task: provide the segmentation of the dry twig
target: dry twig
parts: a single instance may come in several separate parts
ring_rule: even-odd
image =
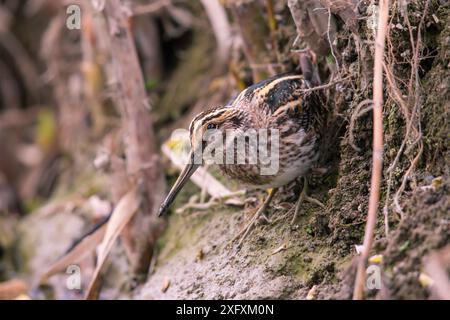
[[[377,214],[382,173],[383,145],[383,116],[382,112],[383,100],[383,63],[385,42],[389,12],[389,0],[380,0],[379,8],[378,29],[375,45],[373,102],[373,138],[372,173],[370,193],[368,214],[365,231],[362,254],[359,258],[354,290],[353,299],[359,300],[363,298],[364,285],[365,281],[365,272],[366,262],[372,245]]]
[[[157,1],[145,4],[136,5],[136,6],[133,10],[133,14],[136,15],[140,15],[157,13],[158,12],[166,7],[171,4],[171,0],[159,0],[161,1]]]
[[[348,76],[340,79],[337,79],[326,84],[312,87],[313,88],[303,89],[300,91],[303,93],[311,92],[314,91],[321,90],[329,88],[339,83],[349,80],[351,77],[352,76]]]
[[[213,30],[216,39],[218,50],[218,55],[222,63],[224,63],[228,60],[229,52],[232,40],[230,24],[229,23],[225,10],[218,0],[201,0],[201,2],[204,7],[207,14]]]
[[[59,259],[46,270],[38,279],[39,283],[44,283],[50,277],[55,274],[64,270],[71,264],[79,263],[81,261],[90,253],[94,251],[96,247],[100,244],[105,234],[107,224],[104,224],[92,233],[87,236],[80,241],[76,246]]]
[[[105,232],[102,242],[99,247],[98,254],[98,259],[86,296],[87,299],[97,299],[99,294],[101,283],[101,273],[106,260],[116,239],[128,224],[138,210],[141,204],[140,197],[138,190],[134,188],[124,195],[117,205],[113,212],[104,232]]]

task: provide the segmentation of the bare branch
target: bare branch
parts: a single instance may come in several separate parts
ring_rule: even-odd
[[[223,64],[228,60],[229,52],[231,44],[231,30],[229,22],[225,11],[223,7],[218,0],[201,0],[201,2],[204,7],[207,14],[213,30],[214,34],[216,38],[218,49],[218,54],[220,59]]]
[[[363,298],[365,279],[365,271],[366,263],[372,244],[376,222],[382,174],[383,144],[383,112],[382,108],[383,104],[383,65],[385,41],[389,14],[389,0],[380,0],[379,8],[378,29],[375,45],[374,80],[373,89],[373,138],[372,173],[370,193],[368,214],[365,231],[362,254],[359,258],[354,290],[353,299],[359,300]]]

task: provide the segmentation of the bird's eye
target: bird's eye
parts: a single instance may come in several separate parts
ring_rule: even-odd
[[[217,127],[217,125],[213,123],[209,123],[207,126],[208,131],[209,130],[216,129]]]

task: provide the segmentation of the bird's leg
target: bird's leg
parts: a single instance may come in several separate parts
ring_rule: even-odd
[[[252,217],[249,223],[245,226],[243,230],[238,233],[231,241],[232,242],[240,238],[238,245],[238,249],[242,244],[244,240],[248,235],[255,224],[260,217],[264,217],[266,221],[269,221],[265,214],[264,214],[269,205],[278,189],[274,188],[275,189],[269,189],[269,194],[263,203]]]
[[[303,177],[304,181],[304,184],[298,200],[296,204],[294,214],[290,224],[294,224],[298,216],[300,209],[301,204],[305,201],[315,204],[321,207],[321,208],[325,208],[325,205],[323,204],[318,200],[308,196],[307,194],[308,190],[308,182],[306,177]]]

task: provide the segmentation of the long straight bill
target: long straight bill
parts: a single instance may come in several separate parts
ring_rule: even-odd
[[[200,166],[199,164],[194,164],[194,157],[192,151],[189,156],[189,161],[184,168],[180,174],[178,178],[163,202],[160,207],[158,216],[161,216],[165,214],[170,206],[173,202],[178,194],[187,182],[192,175]]]

